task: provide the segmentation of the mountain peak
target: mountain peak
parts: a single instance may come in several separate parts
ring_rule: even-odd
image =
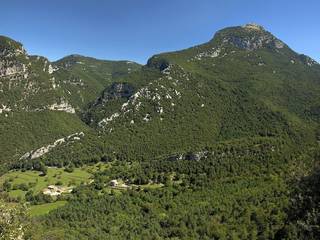
[[[261,26],[253,23],[250,23],[243,26],[231,27],[226,28],[221,30],[216,33],[212,41],[222,46],[227,46],[227,45],[246,50],[250,51],[255,50],[262,48],[275,49],[281,49],[286,46],[283,42],[267,31]]]
[[[245,29],[250,30],[263,31],[265,30],[264,27],[255,23],[249,23],[247,24],[246,24],[242,27]]]

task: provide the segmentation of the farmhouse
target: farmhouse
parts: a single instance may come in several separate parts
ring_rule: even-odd
[[[110,182],[110,186],[113,187],[117,187],[118,185],[118,181],[114,179],[115,180],[111,180]]]
[[[72,191],[72,187],[66,187],[51,185],[50,185],[46,188],[42,190],[43,194],[53,196],[58,196],[64,193],[71,193]]]

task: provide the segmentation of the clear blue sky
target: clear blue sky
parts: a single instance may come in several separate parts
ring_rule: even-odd
[[[46,56],[51,60],[55,60],[69,54],[76,53],[103,59],[126,59],[145,63],[150,56],[157,53],[181,49],[208,41],[216,31],[227,26],[242,25],[249,22],[255,22],[264,26],[298,52],[306,54],[320,61],[320,0],[314,0],[214,0],[65,0],[56,0],[52,1],[40,0],[7,0],[1,1],[0,26],[0,35],[5,35],[22,42],[30,54],[36,54]]]

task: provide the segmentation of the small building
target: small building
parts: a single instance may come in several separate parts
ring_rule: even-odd
[[[42,190],[43,194],[53,196],[58,196],[64,193],[71,193],[73,188],[74,187],[66,187],[60,186],[50,185],[46,188]]]
[[[115,180],[111,180],[110,182],[110,186],[113,187],[117,187],[118,185],[118,181],[114,179]]]

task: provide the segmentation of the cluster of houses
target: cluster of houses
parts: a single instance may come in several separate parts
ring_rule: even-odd
[[[48,187],[43,190],[43,194],[53,196],[58,196],[64,193],[71,193],[73,189],[72,187],[65,187],[61,186],[49,185]]]

